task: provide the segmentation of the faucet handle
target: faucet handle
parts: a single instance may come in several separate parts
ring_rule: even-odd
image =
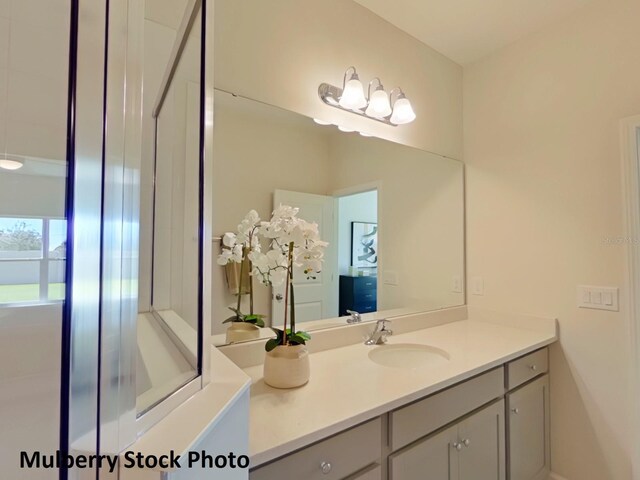
[[[386,319],[382,318],[384,319],[378,319],[377,321],[377,325],[375,326],[379,327],[381,331],[386,330],[387,324],[388,326],[391,322],[390,320]]]
[[[348,318],[346,323],[359,323],[361,320],[361,315],[359,312],[351,310],[346,310],[346,311],[350,316],[349,320]]]

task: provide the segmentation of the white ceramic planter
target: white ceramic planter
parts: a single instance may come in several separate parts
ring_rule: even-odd
[[[250,323],[240,322],[232,322],[228,328],[226,332],[226,343],[232,343],[250,340],[259,338],[260,334],[260,328],[255,325]]]
[[[310,373],[310,367],[308,351],[306,345],[297,345],[293,346],[278,346],[271,351],[266,353],[264,365],[264,380],[266,384],[276,388],[292,388],[301,386],[305,384],[309,381]]]

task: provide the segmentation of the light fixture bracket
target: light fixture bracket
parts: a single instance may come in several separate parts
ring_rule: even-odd
[[[321,83],[318,89],[318,94],[320,98],[326,105],[339,109],[339,110],[355,114],[365,118],[379,122],[391,126],[396,127],[397,125],[393,123],[386,117],[382,118],[367,116],[364,111],[346,109],[339,105],[339,101],[343,91],[343,89],[326,83]]]

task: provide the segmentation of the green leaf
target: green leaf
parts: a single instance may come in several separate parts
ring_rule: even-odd
[[[296,331],[296,335],[301,337],[302,338],[306,341],[310,340],[311,338],[310,334],[309,334],[306,332],[302,331],[298,331],[297,333]]]
[[[272,351],[274,349],[278,346],[280,345],[280,344],[277,339],[271,339],[267,341],[265,345],[265,350],[268,352]]]
[[[292,345],[304,345],[305,343],[305,339],[297,334],[293,334],[295,335],[288,336],[287,341]]]
[[[253,324],[259,327],[265,327],[265,323],[264,322],[260,316],[254,315],[248,315],[244,317],[244,322]]]

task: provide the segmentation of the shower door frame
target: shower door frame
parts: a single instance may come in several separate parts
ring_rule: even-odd
[[[640,404],[640,115],[622,119],[620,131],[622,186],[624,202],[624,243],[626,251],[627,281],[628,298],[626,304],[629,314],[629,336],[631,343],[630,348],[631,396],[630,400],[632,432],[631,444],[632,468],[634,480],[640,480],[640,413],[634,406]]]

